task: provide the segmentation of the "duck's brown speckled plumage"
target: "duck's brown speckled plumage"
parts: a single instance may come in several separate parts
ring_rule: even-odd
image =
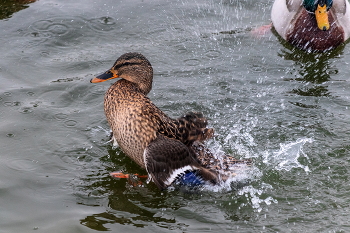
[[[155,106],[146,95],[150,92],[152,86],[153,72],[151,64],[143,55],[136,53],[127,53],[118,58],[112,68],[102,75],[92,80],[92,82],[97,82],[119,77],[121,79],[114,83],[108,90],[105,95],[104,107],[106,116],[111,127],[114,139],[126,154],[147,171],[159,188],[165,188],[170,185],[176,175],[175,173],[187,170],[198,170],[201,175],[204,179],[214,183],[218,181],[218,173],[215,169],[226,169],[221,166],[222,162],[218,162],[212,167],[210,166],[215,160],[211,152],[199,143],[213,136],[213,129],[207,128],[207,120],[199,113],[189,113],[178,119],[172,119]],[[236,160],[230,157],[231,162]],[[240,161],[246,163],[250,161]]]

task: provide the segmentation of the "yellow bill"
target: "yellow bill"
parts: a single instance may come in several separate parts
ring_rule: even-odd
[[[324,31],[329,30],[330,26],[329,22],[328,17],[327,7],[325,3],[324,6],[322,6],[318,5],[316,11],[315,10],[316,19],[318,26],[319,29]]]

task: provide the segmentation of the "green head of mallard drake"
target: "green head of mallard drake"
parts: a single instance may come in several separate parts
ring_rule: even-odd
[[[329,30],[330,26],[328,15],[328,11],[329,11],[333,4],[333,0],[303,0],[303,5],[308,12],[313,13],[315,14],[317,25],[319,29],[324,31]]]
[[[102,74],[90,80],[91,83],[97,83],[106,81],[111,79],[118,78],[124,79],[135,84],[143,94],[147,95],[151,90],[152,86],[153,74],[153,69],[150,62],[148,61],[146,57],[139,53],[125,53],[117,59],[113,66],[108,70]]]

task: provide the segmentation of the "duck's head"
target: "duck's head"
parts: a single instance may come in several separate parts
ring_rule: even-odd
[[[303,0],[303,5],[308,12],[313,13],[315,14],[317,23],[319,29],[325,31],[329,29],[330,25],[328,17],[328,12],[331,7],[332,7],[333,1],[334,0]]]
[[[91,83],[97,83],[106,81],[111,79],[118,78],[124,79],[137,85],[141,92],[145,94],[149,93],[152,87],[153,74],[153,70],[150,62],[146,58],[146,57],[139,53],[125,53],[117,59],[112,68],[108,70],[104,73],[90,80]]]

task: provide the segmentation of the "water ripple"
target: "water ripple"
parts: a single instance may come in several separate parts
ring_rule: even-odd
[[[12,159],[6,164],[7,166],[8,167],[14,170],[21,171],[32,171],[38,168],[38,162],[33,160],[27,159]]]
[[[64,122],[64,125],[67,127],[74,127],[77,123],[77,121],[73,120],[68,120]]]
[[[15,101],[11,102],[13,101],[7,101],[2,104],[6,107],[21,106],[21,102],[17,101]]]
[[[216,58],[220,56],[221,54],[221,52],[216,50],[210,50],[208,51],[207,51],[205,55],[209,58]]]
[[[12,93],[10,92],[4,92],[4,95],[7,96],[12,96]]]
[[[83,20],[75,18],[74,19],[57,17],[58,18],[53,18],[49,19],[34,21],[28,29],[30,31],[23,30],[25,37],[33,37],[28,43],[30,47],[36,46],[43,43],[47,42],[51,38],[63,38],[60,40],[56,40],[52,42],[56,44],[62,46],[67,44],[71,40],[81,36],[81,34],[77,33],[77,28],[82,28],[81,24],[85,24]],[[49,52],[45,51],[40,55],[47,56]]]
[[[64,20],[60,19],[54,19],[50,20],[39,20],[32,24],[32,28],[36,31],[32,33],[34,35],[39,32],[48,32],[52,35],[63,35],[68,33],[69,29],[69,27],[65,24]],[[59,21],[61,22],[56,22]]]
[[[188,59],[183,62],[188,66],[196,66],[200,64],[200,61],[197,59]]]
[[[111,31],[115,29],[115,25],[116,23],[114,18],[107,16],[103,16],[105,17],[95,18],[88,21],[89,23],[90,28],[96,31],[101,32],[106,32]]]
[[[55,113],[55,118],[58,120],[63,120],[67,118],[69,116],[67,114],[61,113],[57,113],[56,115]]]

